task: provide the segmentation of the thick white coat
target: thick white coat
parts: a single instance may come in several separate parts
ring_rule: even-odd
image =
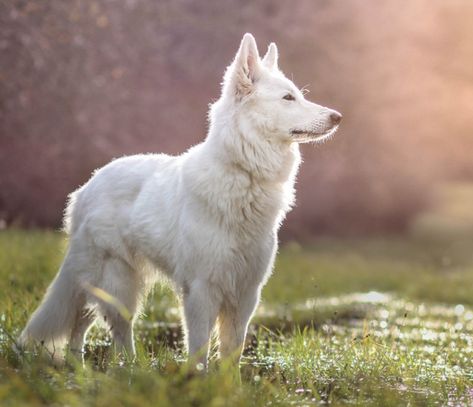
[[[221,98],[211,107],[209,132],[205,141],[179,156],[152,154],[123,157],[96,171],[90,180],[71,195],[65,218],[65,228],[70,236],[69,249],[62,266],[40,306],[33,315],[21,336],[22,343],[41,342],[50,349],[60,350],[67,341],[72,350],[81,351],[85,334],[98,315],[102,315],[110,326],[116,344],[133,355],[133,322],[147,293],[160,275],[168,276],[181,299],[189,354],[206,364],[209,337],[217,321],[221,355],[239,359],[248,324],[258,302],[262,287],[271,273],[277,248],[277,233],[281,222],[294,201],[294,182],[300,159],[298,143],[324,139],[334,132],[341,116],[337,112],[306,101],[300,91],[277,68],[277,47],[272,43],[261,61],[253,37],[246,33],[233,62],[225,74]]]

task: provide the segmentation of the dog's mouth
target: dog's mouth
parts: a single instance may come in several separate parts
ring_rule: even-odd
[[[333,136],[333,135],[337,130],[339,126],[337,124],[331,128],[325,131],[321,132],[308,129],[295,129],[291,130],[291,134],[293,137],[294,141],[303,143],[304,142],[314,142],[318,143],[326,140]]]

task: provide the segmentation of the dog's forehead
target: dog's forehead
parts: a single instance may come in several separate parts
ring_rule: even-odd
[[[263,76],[260,85],[261,89],[268,92],[275,93],[283,91],[293,91],[297,89],[293,82],[286,78],[283,73],[279,71],[275,73],[269,73]]]

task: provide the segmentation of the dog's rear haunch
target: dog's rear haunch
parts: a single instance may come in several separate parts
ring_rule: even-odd
[[[136,155],[117,159],[97,171],[85,185],[71,194],[65,217],[65,227],[70,236],[68,251],[59,272],[21,335],[20,342],[25,346],[36,341],[57,354],[68,347],[73,351],[81,353],[85,335],[98,316],[102,317],[110,327],[116,349],[134,356],[133,325],[148,292],[162,272],[172,282],[182,305],[188,353],[206,366],[209,340],[213,328],[217,325],[220,356],[239,361],[249,321],[258,303],[261,290],[271,273],[277,249],[277,233],[281,223],[294,201],[294,183],[300,160],[299,143],[323,141],[335,132],[341,119],[338,112],[307,101],[302,93],[278,68],[278,52],[275,44],[271,43],[266,54],[261,60],[253,35],[245,34],[235,57],[225,73],[221,98],[211,106],[209,131],[205,140],[179,156],[156,154]]]

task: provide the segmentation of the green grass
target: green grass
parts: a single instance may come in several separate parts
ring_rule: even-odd
[[[74,364],[56,368],[37,355],[28,354],[18,355],[12,349],[14,341],[57,270],[65,249],[64,236],[54,232],[9,230],[0,233],[0,405],[145,406],[307,405],[329,403],[333,405],[473,405],[473,240],[466,237],[446,241],[405,238],[391,238],[344,240],[322,240],[305,247],[290,244],[281,249],[274,274],[264,290],[263,300],[251,327],[241,368],[243,383],[237,387],[228,369],[213,362],[207,375],[196,375],[184,362],[176,301],[168,288],[158,288],[149,300],[145,316],[135,329],[139,355],[134,363],[126,364],[110,357],[108,336],[96,328],[89,338],[86,367]]]

